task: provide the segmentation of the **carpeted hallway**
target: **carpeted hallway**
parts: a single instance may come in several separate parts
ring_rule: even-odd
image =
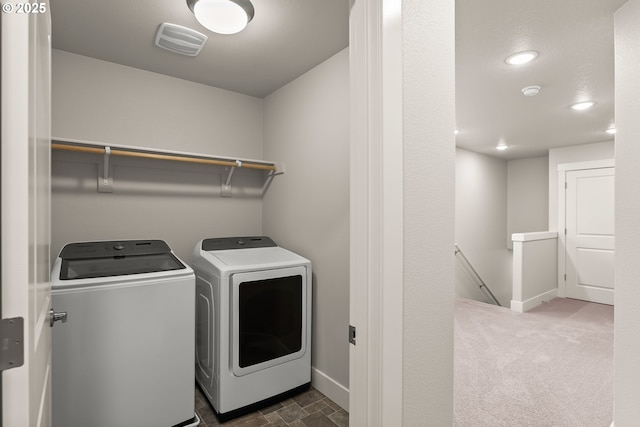
[[[459,427],[507,426],[564,427],[609,427],[613,417],[613,307],[576,300],[557,298],[524,314],[516,313],[508,309],[464,299],[456,300],[455,323],[455,382],[455,425]]]

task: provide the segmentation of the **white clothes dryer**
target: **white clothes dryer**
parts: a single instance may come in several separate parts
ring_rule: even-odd
[[[178,259],[163,240],[126,240],[66,244],[55,262],[52,274],[52,305],[61,318],[66,313],[66,322],[52,329],[52,411],[54,427],[171,427],[197,426],[200,422],[195,412],[194,392],[195,312],[195,277],[192,269]]]
[[[308,388],[311,380],[311,344],[312,270],[310,261],[277,245],[269,237],[232,237],[204,239],[195,247],[192,265],[196,273],[196,379],[220,420],[226,420],[278,401]]]

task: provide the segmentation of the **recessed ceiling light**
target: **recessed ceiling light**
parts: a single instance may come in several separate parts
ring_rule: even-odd
[[[579,102],[571,105],[570,108],[574,110],[581,111],[588,109],[594,106],[597,103],[594,101],[586,101],[582,102]]]
[[[611,127],[611,128],[605,130],[606,133],[611,134],[612,134],[612,135],[616,133],[616,129],[615,127]]]
[[[541,86],[537,85],[532,85],[526,87],[521,90],[524,95],[527,96],[534,96],[538,94],[541,89]]]
[[[519,65],[527,63],[534,59],[538,56],[538,52],[532,50],[528,51],[519,52],[509,56],[505,60],[506,63],[512,65]]]

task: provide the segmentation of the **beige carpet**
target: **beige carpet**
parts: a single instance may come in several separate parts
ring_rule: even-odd
[[[557,298],[527,313],[519,314],[508,309],[468,300],[460,299],[456,302],[455,321],[455,426],[462,427],[504,426],[567,427],[609,427],[613,418],[613,307],[568,299]]]

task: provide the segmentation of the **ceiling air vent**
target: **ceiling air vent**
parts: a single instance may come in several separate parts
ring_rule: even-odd
[[[176,53],[189,56],[197,56],[202,49],[208,38],[207,36],[191,29],[177,25],[168,23],[162,23],[159,27],[156,35],[155,42],[156,46],[167,50]]]

